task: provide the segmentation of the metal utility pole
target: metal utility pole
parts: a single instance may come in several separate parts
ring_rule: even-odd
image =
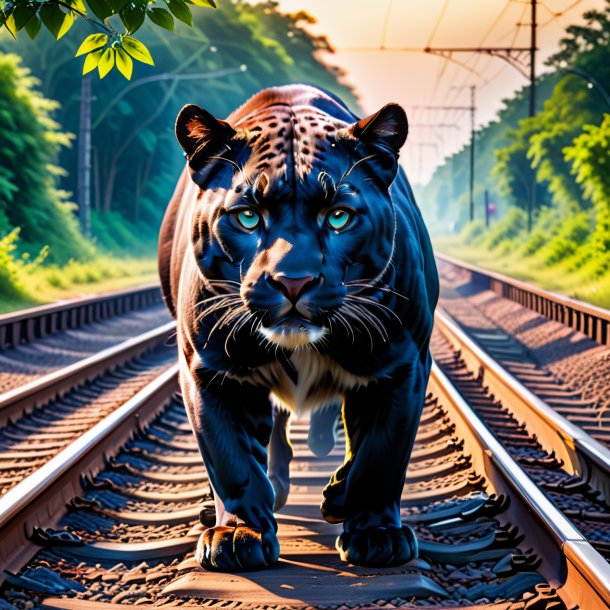
[[[490,206],[489,197],[489,191],[485,188],[484,195],[485,217],[485,224],[486,228],[489,228],[490,220],[490,215],[489,204]]]
[[[470,155],[470,221],[474,221],[474,178],[475,156],[475,85],[470,86],[471,96],[470,112],[471,120],[471,132]]]
[[[79,125],[77,172],[77,195],[78,213],[82,231],[85,236],[89,237],[91,233],[91,188],[90,184],[91,168],[91,75],[84,75],[81,80],[80,120]]]
[[[454,110],[469,111],[471,119],[471,135],[470,158],[470,172],[469,179],[470,201],[469,214],[470,220],[474,220],[474,185],[475,163],[475,126],[476,104],[475,93],[476,89],[474,85],[470,86],[471,92],[471,102],[469,106],[434,105],[427,105],[411,106],[410,109],[427,110]]]
[[[409,52],[421,52],[438,56],[448,61],[455,61],[452,56],[456,53],[479,53],[499,58],[507,62],[521,74],[530,80],[529,116],[533,117],[536,112],[536,64],[537,42],[537,0],[529,0],[531,9],[530,42],[529,47],[518,47],[514,46],[500,47],[400,47],[388,47],[384,45],[377,47],[362,47],[348,48],[339,50],[362,51]],[[532,184],[530,196],[528,203],[528,229],[531,230],[533,214],[536,206],[536,183],[535,172],[532,171]],[[473,216],[472,189],[471,191],[471,220]],[[471,141],[474,149],[474,135]],[[460,64],[464,68],[468,69],[466,65]],[[419,108],[431,108],[422,106]],[[474,154],[472,149],[470,155]],[[471,108],[475,106],[473,102]]]
[[[409,146],[418,148],[417,172],[418,180],[421,180],[421,176],[423,172],[423,149],[429,147],[433,148],[438,152],[438,145],[436,142],[424,141],[418,141],[414,142],[410,142]]]
[[[530,39],[530,85],[529,108],[529,116],[532,117],[536,115],[536,73],[537,17],[537,0],[531,0],[531,16]],[[533,221],[533,214],[536,207],[536,171],[532,168],[530,195],[528,203],[528,232],[531,232]]]

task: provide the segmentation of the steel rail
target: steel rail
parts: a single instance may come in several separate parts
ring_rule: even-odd
[[[600,344],[610,344],[610,311],[594,305],[556,293],[542,289],[522,281],[514,279],[496,272],[486,270],[443,254],[435,253],[436,258],[439,262],[468,271],[471,275],[472,283],[485,289],[489,289],[502,297],[513,301],[546,317],[570,327],[586,335]]]
[[[449,417],[456,426],[456,436],[464,440],[466,453],[470,455],[474,469],[485,475],[494,487],[495,493],[505,493],[512,499],[508,511],[512,522],[525,529],[531,526],[541,532],[541,539],[536,541],[537,547],[543,549],[545,558],[540,571],[558,591],[568,608],[576,607],[598,610],[610,608],[610,566],[565,516],[554,506],[492,433],[436,364],[433,364],[429,388],[439,398]]]
[[[610,607],[610,568],[574,527],[548,500],[487,428],[435,364],[430,381],[430,388],[456,427],[455,434],[464,441],[465,451],[471,456],[473,467],[477,472],[484,473],[495,493],[505,493],[512,499],[506,516],[521,528],[536,532],[536,545],[546,556],[540,571],[561,593],[566,602],[591,610]],[[114,450],[132,436],[136,427],[146,425],[177,389],[178,364],[174,366],[59,454],[39,470],[8,492],[0,502],[0,569],[15,569],[32,557],[36,549],[26,536],[28,525],[54,526],[62,515],[66,498],[81,493],[80,478],[82,473],[96,472],[102,466],[106,453]]]
[[[5,425],[9,419],[14,419],[20,416],[26,411],[42,405],[87,381],[91,380],[101,374],[113,369],[142,354],[168,338],[175,331],[176,323],[172,321],[156,329],[143,333],[74,363],[36,379],[24,385],[0,394],[0,425]]]
[[[531,391],[471,339],[447,313],[437,309],[435,319],[435,326],[460,354],[468,369],[483,382],[513,415],[531,434],[535,434],[543,449],[563,461],[565,470],[572,474],[576,474],[601,493],[606,501],[610,498],[610,450],[583,430],[569,421]]]
[[[86,324],[154,305],[162,300],[158,282],[143,286],[82,298],[30,308],[7,314],[0,315],[0,350],[27,342],[68,329],[77,328]]]
[[[179,365],[175,364],[76,440],[45,464],[6,493],[0,500],[0,572],[18,569],[32,557],[38,549],[28,538],[28,531],[34,526],[53,527],[65,512],[65,502],[74,496],[82,494],[81,479],[84,474],[94,474],[103,468],[106,457],[115,453],[132,436],[139,426],[145,426],[169,400],[178,389],[177,376]]]

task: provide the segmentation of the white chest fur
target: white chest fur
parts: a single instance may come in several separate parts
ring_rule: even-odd
[[[328,356],[322,355],[312,350],[295,350],[290,357],[290,364],[283,365],[279,363],[267,364],[252,370],[252,374],[256,383],[268,386],[274,399],[279,403],[297,414],[301,414],[323,406],[340,402],[347,391],[353,388],[367,385],[373,378],[358,376],[348,372]]]

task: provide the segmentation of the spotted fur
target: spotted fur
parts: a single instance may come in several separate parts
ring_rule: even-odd
[[[159,265],[165,302],[177,318],[182,390],[187,408],[214,489],[218,523],[202,535],[197,556],[204,568],[228,570],[258,568],[276,561],[279,551],[274,513],[285,501],[289,485],[287,464],[292,454],[286,438],[287,409],[300,413],[341,401],[343,422],[348,440],[346,459],[324,491],[322,514],[328,521],[345,523],[337,545],[344,560],[367,565],[391,565],[405,562],[416,554],[416,541],[409,529],[400,523],[399,502],[430,369],[429,341],[439,285],[429,240],[404,172],[397,167],[398,153],[409,131],[404,111],[393,103],[360,121],[336,97],[314,87],[295,85],[263,90],[222,121],[196,105],[185,106],[177,119],[176,134],[188,161],[166,214],[160,234]],[[331,223],[332,214],[348,223],[339,227]],[[329,435],[316,431],[327,445]]]

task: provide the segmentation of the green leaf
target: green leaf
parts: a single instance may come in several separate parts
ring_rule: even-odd
[[[87,36],[80,46],[76,53],[75,57],[77,57],[89,53],[102,47],[105,47],[108,41],[108,35],[102,33],[90,34],[92,35]]]
[[[6,17],[4,25],[11,35],[16,39],[17,35],[17,30],[14,18],[12,13]]]
[[[120,13],[120,17],[128,33],[135,33],[142,25],[145,19],[145,9],[142,7],[133,7],[128,4]]]
[[[41,20],[36,14],[27,24],[25,27],[26,32],[31,39],[34,40],[38,34],[41,28]]]
[[[76,10],[85,14],[87,10],[83,0],[70,0],[69,2],[70,6],[71,6]]]
[[[83,66],[82,74],[84,75],[88,73],[97,68],[101,58],[104,53],[104,49],[100,49],[100,50],[89,53],[85,59]]]
[[[148,48],[141,42],[129,36],[122,36],[121,42],[124,49],[133,59],[149,65],[154,65],[154,62]]]
[[[216,5],[214,0],[191,0],[192,3],[198,6],[200,6],[212,8],[217,8],[217,5]]]
[[[193,24],[192,15],[190,10],[188,6],[181,0],[166,0],[167,5],[172,13],[176,18],[190,26],[194,25]]]
[[[64,13],[58,5],[46,4],[40,8],[40,14],[43,22],[46,27],[52,34],[58,40],[69,31],[73,24],[75,19],[74,13],[70,12]]]
[[[110,47],[105,50],[102,55],[97,66],[100,78],[102,79],[111,71],[115,64],[115,57],[116,53],[114,48]]]
[[[113,10],[114,13],[117,14],[131,1],[129,0],[107,0],[108,4],[110,5]]]
[[[133,61],[131,57],[127,54],[125,50],[120,47],[116,49],[116,65],[118,69],[124,77],[128,80],[130,80],[132,75],[133,69]]]
[[[96,17],[103,21],[104,20],[113,14],[113,10],[111,6],[104,0],[87,0],[87,4]]]
[[[172,31],[174,30],[174,20],[170,13],[167,10],[159,8],[155,8],[147,12],[147,14],[150,20],[157,25],[167,30]]]
[[[13,11],[11,15],[14,21],[16,31],[19,31],[25,27],[37,12],[37,7],[33,6],[23,5],[17,5]]]

